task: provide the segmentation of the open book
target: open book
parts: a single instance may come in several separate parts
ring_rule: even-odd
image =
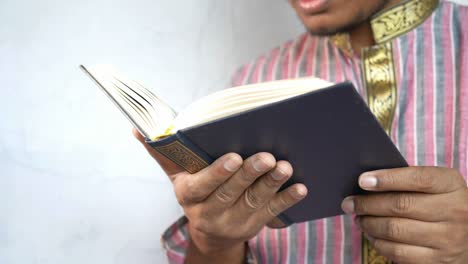
[[[177,113],[167,104],[138,82],[127,78],[110,65],[97,65],[90,67],[80,66],[110,97],[143,135],[152,140],[157,140],[176,133],[178,130],[205,123],[279,101],[315,90],[331,86],[333,84],[317,78],[306,78],[254,84],[222,90],[204,97],[190,104],[182,111]]]
[[[303,201],[281,214],[279,218],[287,224],[332,216],[343,213],[340,207],[342,199],[349,195],[361,193],[356,180],[362,172],[375,169],[407,166],[405,161],[379,124],[363,100],[350,82],[335,84],[316,78],[306,78],[267,82],[222,90],[206,96],[192,103],[178,113],[138,82],[123,76],[110,66],[97,65],[90,67],[80,66],[102,89],[133,124],[146,138],[148,143],[156,150],[189,172],[194,173],[206,167],[217,158],[229,152],[237,152],[244,158],[259,152],[270,152],[279,160],[288,160],[294,168],[294,175],[282,188],[297,182],[305,183],[310,193]]]

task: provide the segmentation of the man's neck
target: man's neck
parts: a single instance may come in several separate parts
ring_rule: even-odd
[[[354,28],[349,32],[350,38],[351,46],[353,50],[356,54],[361,54],[361,50],[366,47],[370,46],[375,45],[375,40],[373,34],[372,28],[371,27],[370,20],[366,20],[366,21],[360,24]],[[403,0],[390,0],[383,6],[382,10],[389,8],[397,4]]]

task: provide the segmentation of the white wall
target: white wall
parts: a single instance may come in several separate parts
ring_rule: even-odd
[[[105,0],[55,1],[0,0],[0,7],[0,146],[0,264],[22,263],[120,263],[163,263],[165,259],[160,248],[159,237],[163,230],[181,215],[173,196],[171,185],[155,163],[132,137],[130,125],[110,102],[78,68],[81,63],[89,64],[106,62],[115,64],[131,76],[141,80],[178,109],[204,94],[226,86],[230,75],[238,65],[266,50],[299,33],[301,29],[286,1],[250,0],[223,1],[213,0],[170,1],[166,0]]]
[[[159,234],[181,214],[173,197],[171,185],[156,165],[131,136],[129,124],[97,88],[76,68],[80,63],[90,64],[104,62],[116,64],[131,76],[141,80],[178,110],[196,98],[227,85],[229,76],[238,65],[302,31],[286,1],[256,0],[219,1],[213,0],[170,1],[166,0],[108,0],[54,1],[0,0],[0,7],[0,117],[0,263],[101,263],[163,263],[165,259],[159,244]]]

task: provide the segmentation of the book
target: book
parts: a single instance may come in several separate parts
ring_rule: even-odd
[[[295,183],[304,183],[308,189],[308,196],[303,200],[277,217],[287,225],[295,223],[329,217],[343,214],[341,203],[346,196],[365,193],[358,185],[358,177],[363,172],[378,169],[404,167],[408,165],[350,81],[336,84],[315,78],[304,78],[267,82],[226,89],[210,94],[195,101],[178,113],[140,83],[124,76],[110,66],[97,65],[89,67],[80,66],[109,97],[146,139],[147,143],[160,153],[191,173],[195,173],[206,167],[220,156],[230,152],[235,152],[246,158],[258,152],[268,152],[273,154],[277,160],[287,160],[292,164],[294,171],[293,176],[282,186],[282,190]]]

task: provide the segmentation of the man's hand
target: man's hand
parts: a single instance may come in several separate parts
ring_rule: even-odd
[[[399,263],[468,263],[468,188],[462,176],[456,171],[452,169],[433,167],[412,167],[406,168],[374,171],[362,174],[359,179],[359,183],[362,188],[376,194],[348,197],[342,203],[343,210],[348,213],[357,215],[356,221],[371,243],[381,255]]]
[[[245,242],[256,235],[264,225],[274,220],[277,215],[306,197],[307,189],[303,184],[295,184],[278,193],[279,188],[289,179],[293,171],[291,165],[285,161],[277,161],[270,153],[258,153],[244,160],[237,154],[231,153],[224,155],[208,167],[197,173],[191,174],[183,170],[146,144],[138,132],[134,131],[135,135],[148,151],[159,163],[172,181],[177,199],[182,207],[189,222],[189,230],[192,242],[198,251],[206,255],[210,255],[238,248],[243,249]]]

